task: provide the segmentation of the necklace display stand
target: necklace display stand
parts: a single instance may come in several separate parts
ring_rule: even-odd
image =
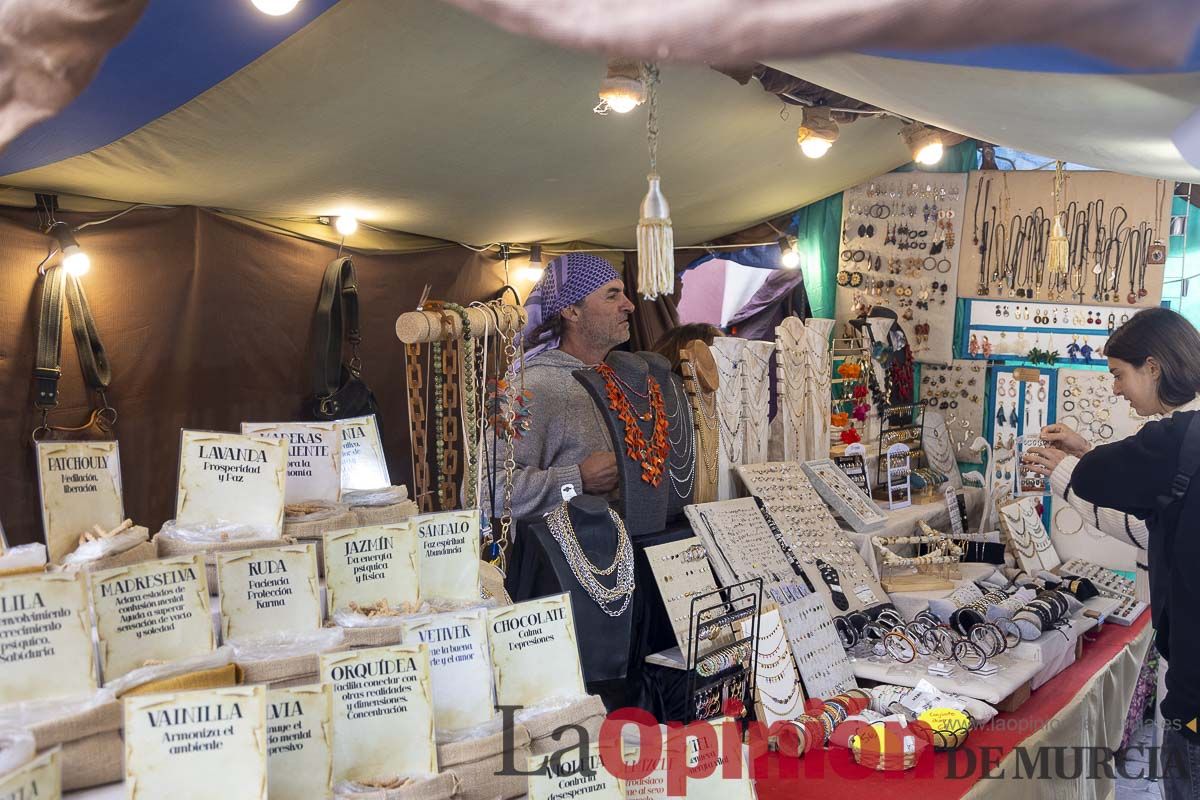
[[[692,504],[697,470],[696,464],[695,431],[690,404],[681,377],[672,372],[670,362],[662,355],[649,351],[636,353],[649,365],[651,376],[660,383],[669,425],[668,433],[669,451],[666,468],[667,473],[666,480],[669,484],[667,520],[676,520],[682,516],[684,506]]]
[[[719,416],[716,409],[716,393],[719,387],[719,376],[711,352],[702,340],[693,340],[680,349],[681,367],[684,373],[684,384],[692,410],[695,430],[696,473],[693,485],[693,503],[703,503],[716,501],[719,469]]]
[[[570,593],[584,677],[589,684],[602,681],[623,680],[627,674],[634,612],[632,603],[618,616],[610,616],[578,581],[567,558],[544,518],[528,523],[530,536],[546,569],[536,570],[537,575],[515,591],[513,600],[518,601],[563,592]],[[604,568],[619,561],[619,533],[609,513],[609,505],[602,497],[578,495],[567,502],[567,515],[583,553],[591,564]],[[611,588],[616,585],[618,569],[612,575],[596,577],[603,586]],[[607,607],[613,611],[620,607],[620,602],[613,602]]]
[[[656,487],[643,479],[643,468],[640,462],[627,458],[625,425],[610,407],[605,378],[593,369],[574,370],[574,375],[592,396],[606,423],[617,459],[620,494],[618,505],[629,535],[636,536],[659,532],[665,528],[668,510],[668,497],[671,492],[668,465],[664,459],[660,483]],[[653,420],[643,421],[641,416],[652,413],[648,396],[650,368],[645,360],[634,354],[614,350],[604,361],[615,373],[620,382],[619,386],[638,418],[638,424],[647,442],[651,440],[653,432]],[[670,392],[670,387],[659,387],[666,390],[663,395]]]
[[[745,344],[742,371],[745,411],[744,453],[742,464],[762,463],[768,460],[771,381],[771,357],[775,350],[775,342],[749,341]]]
[[[716,392],[716,406],[719,424],[718,471],[718,498],[723,501],[736,497],[736,487],[733,478],[733,467],[743,462],[745,447],[746,409],[742,362],[746,355],[746,340],[729,337],[715,339],[710,348],[719,376],[719,385]]]

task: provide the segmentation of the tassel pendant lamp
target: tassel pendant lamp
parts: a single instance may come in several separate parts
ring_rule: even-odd
[[[1050,288],[1052,297],[1056,294],[1067,291],[1067,277],[1070,261],[1069,242],[1062,223],[1063,212],[1062,205],[1065,179],[1063,169],[1064,165],[1062,161],[1057,161],[1054,186],[1054,222],[1048,245],[1046,267],[1050,277]]]
[[[651,171],[648,176],[648,191],[641,204],[637,228],[639,293],[648,300],[655,300],[659,295],[672,295],[674,288],[674,241],[669,205],[662,191],[656,166],[658,128],[657,121],[657,88],[659,73],[657,66],[650,64],[645,66],[648,101],[647,136]]]

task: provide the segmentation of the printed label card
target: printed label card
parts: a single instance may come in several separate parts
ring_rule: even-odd
[[[82,573],[26,574],[0,580],[0,688],[0,704],[88,695],[96,690],[97,684],[89,605],[85,577]]]
[[[0,800],[61,800],[62,794],[61,769],[61,749],[56,747],[6,775],[0,775]]]
[[[39,488],[43,527],[50,563],[58,563],[78,547],[79,536],[97,524],[108,531],[120,524],[124,518],[124,511],[118,442],[39,442],[36,446]]]
[[[333,783],[332,760],[332,694],[327,684],[267,690],[267,718],[269,793],[271,800],[307,800],[331,796]]]
[[[492,672],[489,660],[486,611],[479,609],[466,612],[454,612],[403,621],[402,626],[403,641],[408,644],[423,643],[429,647],[436,729],[440,731],[461,730],[484,724],[495,717],[492,683]]]
[[[318,630],[323,622],[315,544],[311,544],[216,553],[219,587],[222,636],[224,641],[277,633],[302,633]]]
[[[479,531],[479,512],[471,510],[462,510],[421,515],[413,518],[420,544],[419,559],[421,593],[423,597],[470,601],[479,599],[480,536]]]
[[[242,422],[241,434],[286,442],[288,450],[287,476],[285,486],[285,500],[288,504],[316,500],[336,502],[341,499],[341,465],[342,433],[341,424],[330,422],[256,423]]]
[[[261,685],[197,691],[129,696],[124,700],[125,782],[128,800],[206,800],[217,797],[227,800],[268,800],[266,689]]]
[[[264,536],[280,536],[283,522],[288,458],[287,442],[225,433],[182,430],[176,513],[177,526],[223,522],[245,525],[263,531]]]
[[[399,524],[362,527],[330,532],[324,540],[326,589],[330,613],[354,607],[363,608],[385,603],[394,610],[414,607],[420,599],[416,529],[410,520]]]
[[[579,757],[556,760],[547,755],[529,757],[527,771],[538,770],[528,778],[528,800],[571,800],[584,795],[591,800],[625,800],[625,783],[612,775],[601,762],[599,743],[592,743],[585,757],[587,763],[582,763]]]
[[[343,491],[369,490],[392,486],[375,414],[341,420],[341,487]]]
[[[321,681],[331,685],[333,698],[334,782],[383,780],[404,775],[429,775],[438,772],[428,648],[421,643],[321,655]]]
[[[165,559],[93,573],[91,577],[91,591],[99,644],[101,674],[106,683],[150,662],[168,662],[212,651],[215,645],[204,558],[201,553],[190,556]]]
[[[562,594],[488,610],[489,634],[498,705],[533,706],[555,697],[573,697],[586,694],[569,594]]]

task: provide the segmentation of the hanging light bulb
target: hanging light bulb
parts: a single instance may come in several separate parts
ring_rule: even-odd
[[[826,154],[838,138],[840,131],[837,122],[832,119],[830,109],[824,106],[813,106],[803,108],[803,122],[797,133],[797,141],[804,155],[810,158],[819,158]]]
[[[531,245],[528,265],[519,269],[518,272],[519,277],[532,283],[535,283],[541,279],[544,273],[544,267],[542,263],[542,254],[540,245]]]
[[[282,16],[292,11],[298,5],[298,0],[252,0],[254,6],[265,14],[272,16]]]
[[[62,265],[69,275],[78,277],[87,273],[90,268],[90,259],[86,252],[80,247],[70,226],[64,222],[55,222],[47,233],[57,241],[59,250],[63,256]]]
[[[940,131],[920,123],[914,123],[903,128],[900,133],[912,155],[914,162],[923,165],[932,165],[938,163],[944,155],[944,146]]]
[[[338,233],[343,236],[349,236],[356,232],[358,228],[358,220],[352,215],[343,215],[336,217],[334,223],[335,227]]]
[[[646,101],[646,88],[641,75],[641,67],[638,62],[627,59],[614,59],[609,61],[606,75],[602,82],[598,95],[601,101],[593,111],[602,115],[610,110],[620,114],[628,113]]]
[[[800,264],[800,255],[792,238],[787,236],[779,237],[778,244],[780,249],[782,266],[787,269],[796,269]]]

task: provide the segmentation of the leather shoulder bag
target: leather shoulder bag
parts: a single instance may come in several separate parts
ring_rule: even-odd
[[[356,274],[351,257],[338,257],[326,267],[316,312],[314,339],[315,359],[313,373],[314,394],[309,403],[312,418],[319,420],[335,420],[378,413],[377,403],[372,391],[362,379],[362,364],[358,348],[362,341],[359,319],[358,291]],[[345,362],[343,338],[350,345],[351,357]]]

